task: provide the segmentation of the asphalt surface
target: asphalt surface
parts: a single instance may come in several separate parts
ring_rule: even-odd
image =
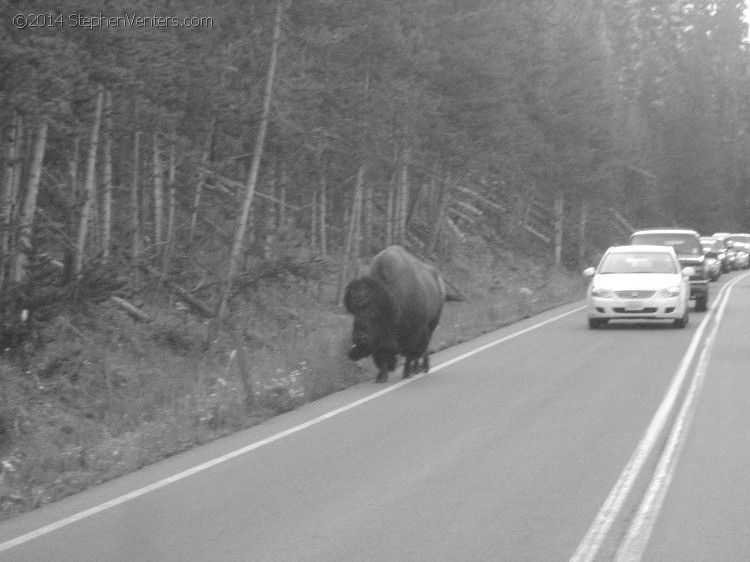
[[[433,372],[403,385],[395,372],[387,385],[361,384],[217,442],[172,458],[86,492],[0,524],[0,560],[153,561],[312,561],[567,560],[574,556],[663,401],[695,337],[696,359],[686,373],[690,383],[711,326],[699,326],[713,312],[692,314],[688,327],[680,330],[665,324],[619,324],[603,330],[588,330],[581,302],[558,308],[432,356]],[[747,429],[750,398],[749,352],[750,279],[735,273],[712,285],[712,297],[728,282],[736,282],[715,333],[702,384],[660,509],[648,529],[645,551],[635,557],[647,560],[750,560],[750,433]],[[675,408],[667,426],[590,559],[615,560],[666,446],[668,429],[681,417]],[[681,389],[677,406],[684,402],[689,391]]]
[[[743,562],[750,560],[750,280],[742,280],[734,287],[718,332],[694,415],[662,509],[645,552],[644,560],[673,560]]]

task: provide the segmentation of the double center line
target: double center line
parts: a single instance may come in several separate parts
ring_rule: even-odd
[[[672,478],[678,457],[686,436],[705,375],[713,344],[733,286],[750,274],[746,274],[734,279],[722,287],[712,307],[699,326],[674,376],[666,394],[646,431],[580,544],[569,562],[589,562],[593,561],[617,518],[621,515],[622,509],[644,467],[652,457],[658,444],[669,431],[668,439],[660,455],[646,492],[639,504],[637,512],[630,522],[625,537],[618,547],[616,558],[617,562],[636,562],[641,560],[658,514]],[[683,391],[691,371],[692,375],[687,392]],[[694,360],[700,349],[700,354],[693,370]]]

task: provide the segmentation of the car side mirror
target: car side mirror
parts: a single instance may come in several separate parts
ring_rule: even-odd
[[[593,277],[593,276],[595,272],[595,268],[593,267],[589,267],[583,271],[583,275],[586,277]]]
[[[681,274],[686,277],[690,277],[694,275],[695,275],[695,269],[692,267],[686,267],[682,269]]]

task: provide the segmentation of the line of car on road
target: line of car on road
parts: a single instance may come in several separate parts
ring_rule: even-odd
[[[690,299],[695,301],[694,311],[707,311],[709,300],[709,284],[728,271],[750,268],[750,234],[721,232],[702,237],[695,230],[679,229],[649,229],[633,232],[627,245],[609,247],[596,267],[587,268],[583,273],[590,280],[587,291],[588,326],[593,329],[603,327],[611,320],[668,320],[677,328],[684,328],[688,322],[690,311]]]

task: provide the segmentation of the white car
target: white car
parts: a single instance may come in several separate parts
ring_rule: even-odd
[[[610,247],[605,253],[597,267],[584,270],[583,274],[591,279],[587,290],[588,318],[589,327],[593,329],[606,325],[609,320],[630,319],[645,319],[672,320],[675,328],[684,328],[688,322],[690,289],[689,277],[695,273],[692,267],[682,268],[673,248],[669,246],[630,245]]]
[[[750,234],[743,233],[729,234],[726,239],[733,243],[733,247],[736,253],[735,264],[735,269],[746,269],[750,268]]]

